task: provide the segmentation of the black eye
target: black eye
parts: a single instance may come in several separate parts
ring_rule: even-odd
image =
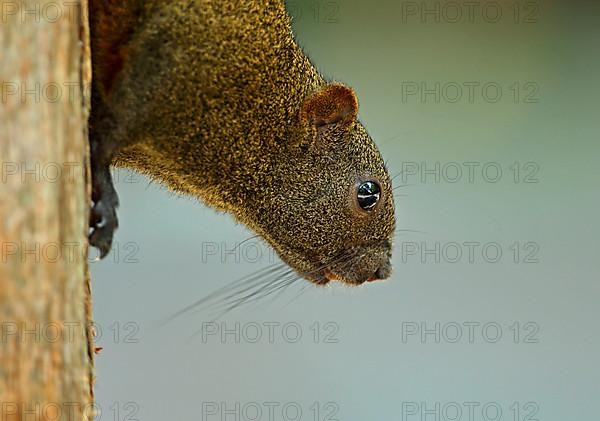
[[[370,211],[374,209],[381,196],[381,190],[380,186],[375,182],[371,181],[367,181],[362,183],[358,186],[357,193],[358,204],[362,209],[366,211]]]

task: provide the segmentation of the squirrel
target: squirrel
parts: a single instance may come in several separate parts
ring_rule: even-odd
[[[320,286],[334,279],[352,285],[390,277],[395,214],[391,181],[381,154],[358,117],[358,102],[354,90],[341,83],[325,80],[295,41],[284,0],[90,0],[90,21],[93,79],[89,128],[92,186],[89,241],[104,257],[110,250],[117,223],[118,198],[110,175],[110,165],[131,168],[167,186],[170,190],[195,197],[217,210],[226,212],[255,232],[274,248],[281,259],[300,276]]]

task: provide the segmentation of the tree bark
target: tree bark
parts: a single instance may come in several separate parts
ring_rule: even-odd
[[[0,420],[74,420],[91,419],[93,415],[93,346],[90,332],[91,298],[87,259],[87,234],[89,202],[87,120],[90,99],[85,96],[91,77],[87,15],[87,2],[26,0],[10,2],[0,1],[0,315]]]

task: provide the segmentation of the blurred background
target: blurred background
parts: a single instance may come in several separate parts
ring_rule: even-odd
[[[299,281],[274,299],[261,300],[235,310],[214,322],[210,311],[190,312],[162,327],[159,321],[228,283],[279,261],[265,245],[251,238],[253,233],[192,199],[177,197],[139,175],[120,170],[114,174],[121,201],[120,224],[113,253],[104,261],[91,263],[95,319],[99,329],[97,344],[105,348],[97,358],[96,398],[105,418],[149,420],[180,419],[217,420],[512,420],[581,420],[598,418],[600,334],[598,324],[600,232],[598,191],[600,35],[598,2],[571,1],[417,2],[338,0],[334,1],[288,1],[296,38],[323,74],[354,87],[360,100],[360,117],[375,140],[395,177],[398,226],[392,279],[355,288],[333,285],[319,289]]]

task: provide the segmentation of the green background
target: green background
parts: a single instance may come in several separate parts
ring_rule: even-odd
[[[335,285],[325,288],[305,287],[301,280],[274,300],[263,300],[238,309],[219,320],[229,328],[263,322],[296,323],[303,329],[298,343],[283,340],[278,329],[273,344],[264,338],[256,343],[192,336],[211,318],[207,311],[188,314],[161,328],[156,322],[227,283],[277,261],[263,245],[260,259],[248,248],[249,259],[205,254],[208,245],[230,250],[253,233],[191,199],[177,197],[137,175],[118,172],[117,188],[122,202],[116,249],[106,261],[92,264],[96,322],[102,329],[103,353],[98,357],[96,396],[106,418],[114,416],[109,407],[119,402],[123,419],[127,401],[137,404],[139,420],[190,419],[220,420],[221,415],[202,418],[202,402],[234,403],[297,402],[303,410],[302,420],[317,420],[309,408],[315,401],[321,405],[320,420],[326,419],[325,403],[333,402],[339,410],[332,420],[421,420],[422,411],[409,417],[403,410],[410,401],[431,408],[454,401],[463,407],[462,420],[469,420],[464,402],[477,402],[474,420],[482,420],[481,407],[494,402],[503,410],[501,420],[525,420],[527,413],[538,412],[531,418],[546,421],[598,419],[600,334],[598,326],[599,281],[598,163],[600,123],[598,114],[600,17],[598,2],[549,1],[516,3],[520,13],[515,23],[515,1],[497,1],[503,16],[493,24],[494,9],[483,15],[481,2],[471,21],[466,14],[454,24],[455,10],[446,2],[439,3],[440,17],[418,14],[422,6],[434,10],[436,2],[348,1],[331,2],[288,1],[298,40],[322,73],[355,88],[360,102],[360,117],[381,150],[395,179],[398,226],[394,258],[394,274],[390,280],[357,288]],[[493,252],[483,256],[481,245],[470,262],[464,242],[497,243],[503,256],[492,264]],[[409,322],[432,328],[440,322],[440,337],[415,335],[402,339]],[[440,83],[440,96],[403,95],[403,90],[423,84],[430,89]],[[482,336],[481,327],[489,323],[502,327],[502,337],[496,343]],[[324,343],[327,322],[334,323],[336,343]],[[433,169],[439,164],[439,183],[433,174],[412,171],[415,165]],[[463,337],[454,344],[450,341],[455,323],[463,327]],[[494,103],[495,90],[481,91],[486,83],[501,87],[502,97]],[[440,243],[440,261],[420,251],[433,248]],[[479,323],[471,344],[465,322]],[[464,82],[479,83],[471,102]],[[454,244],[458,243],[464,255],[453,264]],[[132,332],[135,325],[137,343],[128,343],[123,336]],[[311,327],[318,322],[321,336],[315,344]],[[476,163],[472,183],[464,162]],[[462,87],[463,98],[454,102],[457,85]],[[503,171],[497,182],[491,181],[498,166]],[[521,409],[518,419],[510,406],[516,402]],[[514,323],[519,323],[519,337],[515,342]],[[417,15],[402,13],[415,5]]]

